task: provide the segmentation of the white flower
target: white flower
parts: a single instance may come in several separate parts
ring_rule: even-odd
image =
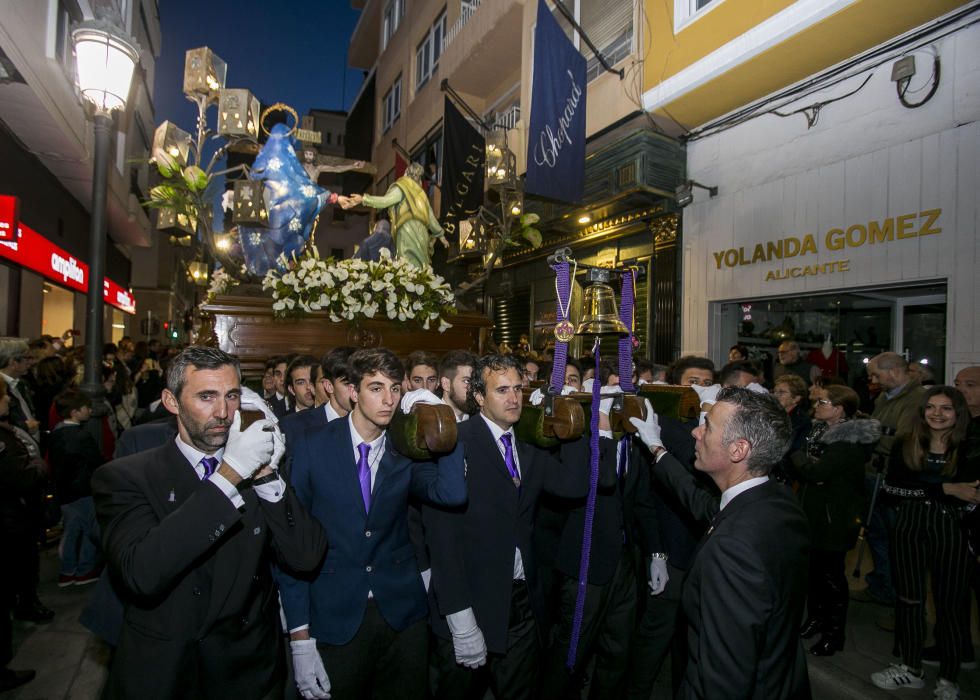
[[[407,320],[407,317],[404,311],[400,311],[397,316],[398,320],[403,322]]]
[[[281,311],[286,308],[286,304],[284,300],[279,300],[274,303],[272,307],[274,311]]]
[[[288,309],[292,310],[295,306],[296,304],[295,300],[289,297],[288,297],[284,299],[284,300]]]
[[[427,318],[423,321],[422,325],[423,329],[428,330],[430,329],[430,320],[431,319]]]
[[[445,319],[440,318],[440,324],[438,330],[441,333],[445,332],[448,329],[452,327],[452,325],[448,323]]]

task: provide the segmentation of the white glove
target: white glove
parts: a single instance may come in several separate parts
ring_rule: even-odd
[[[600,412],[608,416],[614,402],[614,398],[600,399]],[[604,386],[600,388],[600,395],[609,394],[617,394],[621,393],[621,388],[618,386]]]
[[[254,410],[261,411],[266,418],[278,424],[278,419],[267,402],[253,390],[243,385],[241,388],[241,395],[240,408],[246,410]]]
[[[275,422],[273,426],[275,429],[272,434],[273,434],[274,445],[272,457],[271,458],[269,464],[273,469],[278,469],[279,463],[286,451],[286,446],[285,439],[278,426]]]
[[[539,387],[532,392],[529,398],[530,405],[537,406],[543,403],[545,395],[544,391]],[[574,387],[568,385],[564,385],[560,393],[561,396],[566,396],[577,391]]]
[[[294,675],[298,691],[304,700],[327,700],[331,698],[330,691],[331,686],[320,655],[316,647],[316,639],[310,639],[290,641]]]
[[[755,393],[764,394],[768,394],[769,392],[765,387],[755,382],[752,382],[745,387],[746,389]]]
[[[582,391],[584,392],[591,393],[595,379],[593,378],[587,378],[582,383]]]
[[[691,385],[698,395],[702,408],[706,404],[710,406],[715,404],[718,396],[722,388],[720,384],[715,384],[708,387],[705,387],[697,385]]]
[[[651,559],[650,568],[650,580],[648,583],[650,589],[651,595],[659,595],[664,591],[669,579],[666,560],[655,557]]]
[[[663,448],[664,446],[661,437],[661,429],[658,418],[651,405],[649,400],[645,400],[646,408],[646,420],[635,417],[629,418],[630,422],[637,430],[637,434],[645,445],[651,450],[658,447]]]
[[[248,479],[264,465],[269,464],[275,450],[275,434],[276,424],[266,419],[256,421],[244,431],[241,430],[241,413],[237,410],[230,427],[222,461],[230,467],[243,479]]]
[[[447,622],[452,634],[456,662],[468,668],[475,669],[486,663],[487,650],[483,634],[476,621],[472,608],[468,608],[459,612],[447,615]]]
[[[410,413],[413,406],[417,403],[434,404],[438,404],[442,403],[441,399],[432,392],[426,389],[416,389],[405,394],[401,401],[401,409],[405,414]]]

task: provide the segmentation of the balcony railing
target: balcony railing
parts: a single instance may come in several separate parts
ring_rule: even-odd
[[[453,25],[449,27],[444,38],[443,47],[443,51],[449,46],[465,25],[476,12],[481,4],[481,0],[469,0],[466,2],[461,3],[461,10],[459,18]]]
[[[521,112],[519,104],[514,104],[505,110],[498,113],[489,115],[490,119],[485,120],[490,124],[491,129],[500,130],[508,130],[516,128],[519,121]]]

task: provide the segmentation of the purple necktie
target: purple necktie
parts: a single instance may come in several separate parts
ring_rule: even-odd
[[[504,456],[505,465],[516,487],[520,488],[521,482],[520,475],[515,464],[512,442],[512,435],[509,433],[504,433],[500,439],[504,446],[505,451]]]
[[[200,463],[204,470],[204,475],[202,480],[207,480],[215,471],[219,463],[218,459],[212,456],[205,456]]]
[[[371,448],[369,444],[361,442],[358,446],[359,455],[358,464],[358,475],[360,483],[361,492],[366,512],[370,510],[371,494],[371,475],[368,460],[368,455]]]

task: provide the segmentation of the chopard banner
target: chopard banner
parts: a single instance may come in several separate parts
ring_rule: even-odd
[[[485,150],[486,146],[484,137],[470,124],[446,96],[445,100],[444,123],[445,149],[443,163],[443,186],[442,190],[444,227],[447,233],[455,234],[458,222],[476,214],[484,199],[484,187],[486,160]]]
[[[545,0],[539,0],[534,42],[533,84],[525,188],[527,192],[554,199],[577,203],[582,198],[584,181],[586,90],[586,60],[569,40],[547,7]]]

